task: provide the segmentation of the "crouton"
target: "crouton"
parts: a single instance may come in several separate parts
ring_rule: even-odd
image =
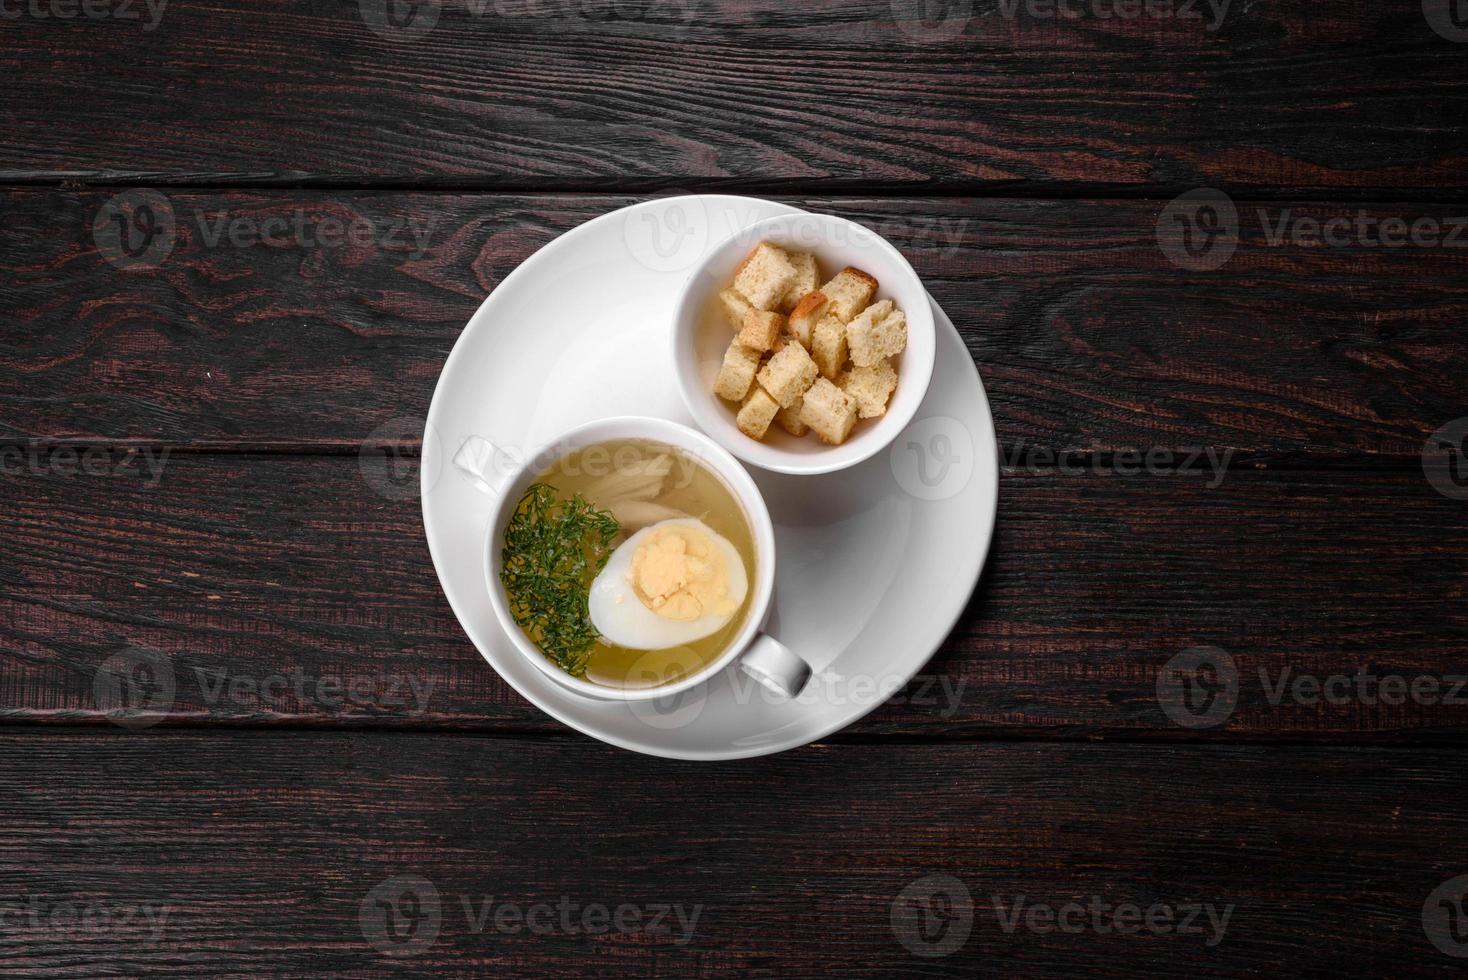
[[[829,312],[833,312],[844,322],[848,322],[859,312],[869,305],[878,287],[878,282],[868,274],[852,267],[847,267],[819,290],[830,302]]]
[[[815,256],[809,252],[789,252],[788,256],[796,271],[796,279],[786,292],[780,307],[781,311],[788,314],[810,293],[818,288],[818,270]]]
[[[751,309],[746,315],[741,329],[737,337],[738,342],[747,347],[760,351],[769,351],[784,329],[787,318],[777,313]]]
[[[803,396],[797,399],[789,408],[781,408],[776,417],[776,423],[792,436],[801,437],[805,435],[809,428],[800,418],[800,414],[803,403]]]
[[[894,310],[890,301],[884,301],[865,310],[847,325],[847,339],[852,362],[856,367],[870,367],[882,360],[900,353],[905,348],[907,336],[905,314],[899,310]]]
[[[855,402],[844,392],[829,380],[820,377],[805,393],[799,419],[816,433],[821,440],[832,445],[839,445],[848,437],[857,420],[857,408]]]
[[[828,302],[824,294],[818,290],[807,294],[796,306],[789,316],[787,323],[787,332],[807,347],[811,345],[814,328],[824,315]]]
[[[789,343],[771,357],[757,373],[758,382],[781,406],[788,408],[808,389],[818,376],[819,369],[804,348],[799,343]]]
[[[761,242],[741,263],[735,273],[734,288],[748,300],[751,305],[760,310],[774,310],[797,279],[797,270],[784,251],[767,242]]]
[[[715,383],[715,394],[729,401],[742,401],[748,392],[759,366],[760,353],[739,343],[736,339],[726,351],[721,368]]]
[[[841,376],[837,383],[840,388],[856,402],[859,417],[863,419],[879,418],[886,413],[888,401],[898,382],[897,372],[889,361],[884,359],[871,366],[852,368]]]
[[[833,314],[827,314],[817,325],[813,335],[810,353],[822,375],[835,382],[847,361],[848,345],[845,325]]]
[[[756,440],[762,440],[766,434],[770,424],[780,410],[778,403],[762,388],[756,384],[744,401],[737,415],[736,422],[740,431]]]
[[[746,314],[754,309],[744,297],[736,290],[729,288],[720,292],[719,299],[723,310],[731,326],[736,332],[742,329]]]

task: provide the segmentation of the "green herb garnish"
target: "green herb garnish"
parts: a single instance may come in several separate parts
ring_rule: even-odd
[[[599,635],[590,620],[588,608],[589,587],[606,562],[621,526],[609,512],[598,510],[578,494],[566,502],[551,485],[536,483],[529,487],[518,504],[505,532],[501,576],[515,621],[552,661],[573,676],[584,676],[591,649]]]

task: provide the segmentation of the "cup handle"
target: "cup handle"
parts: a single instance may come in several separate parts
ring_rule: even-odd
[[[467,476],[475,488],[492,497],[497,497],[504,490],[511,468],[499,464],[501,460],[507,459],[506,454],[491,443],[476,435],[471,435],[465,441],[453,458],[454,466]]]
[[[780,642],[767,634],[760,634],[745,653],[739,663],[742,671],[766,688],[791,700],[799,695],[813,673],[810,666],[801,658]]]

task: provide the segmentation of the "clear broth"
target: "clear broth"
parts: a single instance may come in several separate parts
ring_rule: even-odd
[[[567,454],[537,476],[535,481],[551,485],[566,500],[579,493],[597,509],[612,509],[619,502],[614,484],[618,475],[663,453],[672,456],[673,466],[663,482],[662,490],[648,502],[693,516],[730,541],[744,562],[750,586],[743,604],[720,631],[693,643],[661,650],[640,650],[617,646],[599,637],[591,651],[585,676],[588,681],[613,688],[634,689],[662,686],[698,672],[726,651],[744,624],[752,600],[756,570],[755,546],[749,522],[738,499],[718,475],[682,449],[646,440],[619,440],[595,444]],[[613,544],[613,551],[641,526],[624,525]]]

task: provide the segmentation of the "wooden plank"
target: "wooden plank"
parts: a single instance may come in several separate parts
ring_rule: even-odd
[[[1432,432],[1464,413],[1458,369],[1468,353],[1462,325],[1468,288],[1468,211],[1443,206],[1239,204],[1238,248],[1220,269],[1197,272],[1174,264],[1158,243],[1162,202],[821,198],[795,202],[848,215],[882,232],[906,252],[960,329],[986,380],[1001,442],[1019,464],[1030,447],[1091,452],[1217,447],[1272,461],[1417,458]],[[126,440],[211,447],[352,447],[391,420],[423,414],[447,351],[484,296],[535,249],[568,229],[632,200],[618,197],[397,194],[355,192],[169,193],[176,224],[171,249],[154,267],[120,269],[109,263],[91,228],[112,197],[100,192],[16,191],[0,207],[0,439]],[[1364,215],[1377,227],[1388,218],[1437,222],[1440,243],[1381,248],[1366,234],[1334,248],[1294,235],[1272,244],[1281,224]],[[357,245],[320,246],[323,229],[370,229]]]
[[[1001,482],[1000,520],[989,568],[971,607],[919,680],[848,733],[918,734],[949,738],[1033,734],[1175,738],[1459,739],[1468,729],[1468,660],[1468,614],[1460,600],[1468,562],[1468,511],[1433,489],[1421,472],[1277,472],[1237,466],[1217,474],[1010,471]],[[176,681],[166,722],[423,727],[565,732],[506,686],[467,642],[440,592],[425,546],[417,500],[386,500],[368,483],[356,458],[172,454],[155,482],[146,462],[88,477],[46,456],[36,472],[6,476],[7,506],[0,516],[0,713],[9,722],[105,721],[98,669],[133,646],[167,655]],[[1230,656],[1238,690],[1220,688],[1222,665],[1209,675],[1173,658],[1200,646],[1217,646]],[[871,699],[863,690],[818,678],[821,698]]]
[[[1202,2],[1065,4],[1071,18],[1040,2],[924,4],[914,0],[825,0],[796,6],[773,0],[454,0],[397,8],[403,28],[384,21],[384,1],[225,0],[205,6],[111,1],[100,5],[17,4],[0,39],[0,65],[11,84],[0,110],[0,179],[141,179],[215,183],[385,180],[508,187],[716,181],[765,187],[839,179],[892,188],[929,185],[1024,186],[1053,182],[1124,186],[1220,183],[1234,186],[1459,188],[1465,156],[1460,31],[1445,20],[1437,30],[1418,3]]]
[[[591,744],[381,734],[6,735],[0,741],[7,830],[0,842],[7,974],[30,977],[164,973],[190,977],[292,973],[311,976],[484,975],[1030,976],[1459,975],[1460,963],[1432,946],[1423,924],[1424,903],[1468,863],[1461,755],[1447,750],[1021,744],[815,747],[767,759],[713,766],[659,761]],[[924,907],[910,890],[942,874],[957,899]],[[383,929],[404,884],[423,900],[401,912],[402,938]],[[622,909],[621,923],[589,935],[581,925]],[[1114,919],[1124,904],[1158,910],[1148,919]],[[88,910],[97,924],[80,940],[72,923]],[[1043,916],[1076,902],[1060,931]],[[922,934],[914,917],[930,908],[938,929]],[[103,912],[135,909],[127,927]]]

